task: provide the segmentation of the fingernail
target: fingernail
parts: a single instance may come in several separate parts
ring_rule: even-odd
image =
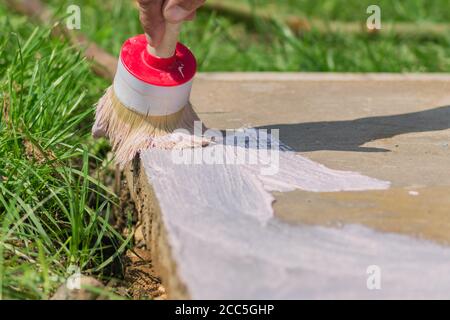
[[[180,22],[186,18],[190,13],[191,12],[187,10],[181,7],[181,6],[176,5],[166,9],[166,13],[165,16],[167,20],[174,22]]]

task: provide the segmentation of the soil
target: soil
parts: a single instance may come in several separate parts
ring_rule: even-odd
[[[133,240],[134,248],[127,250],[122,260],[124,265],[123,280],[115,289],[118,294],[133,299],[156,299],[158,300],[167,299],[166,291],[162,284],[159,276],[156,272],[151,259],[151,253],[146,248],[142,227],[138,221],[136,209],[130,195],[126,180],[120,177],[121,184],[120,191],[120,208],[115,212],[116,220],[116,225],[126,237],[130,231],[126,226],[131,212],[132,214],[132,220],[133,227],[131,231],[135,234]]]
[[[150,257],[150,252],[144,249],[135,248],[132,250],[128,250],[126,254],[126,262],[127,260],[125,271],[124,285],[126,288],[128,296],[133,299],[167,299],[165,288],[162,286],[161,281],[154,269]]]

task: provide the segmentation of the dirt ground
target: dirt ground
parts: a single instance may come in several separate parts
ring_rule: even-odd
[[[134,240],[133,238],[134,247],[126,251],[126,254],[122,258],[124,266],[123,271],[123,281],[117,284],[115,290],[119,295],[133,299],[153,299],[160,300],[167,299],[166,292],[156,271],[152,263],[150,251],[145,248],[145,244],[141,226],[138,223],[134,204],[130,197],[129,190],[126,184],[126,180],[121,178],[120,189],[118,193],[120,194],[120,206],[116,212],[116,224],[126,237],[129,232],[126,227],[126,223],[129,213],[133,212],[133,224]]]

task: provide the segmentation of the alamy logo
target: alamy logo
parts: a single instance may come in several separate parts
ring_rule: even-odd
[[[66,25],[69,30],[80,30],[81,28],[81,10],[79,6],[75,5],[72,5],[68,6],[67,11],[68,16],[66,21]]]
[[[68,269],[68,273],[71,274],[67,279],[66,284],[67,289],[72,290],[80,290],[81,288],[81,271],[79,267],[74,265],[70,265]]]
[[[176,130],[172,136],[175,139],[179,139],[172,150],[172,161],[176,164],[202,164],[211,165],[216,164],[239,165],[245,165],[250,166],[259,171],[260,175],[276,175],[279,171],[280,146],[279,137],[279,129],[274,129],[270,130],[249,128],[248,129],[228,130],[223,131],[211,129],[202,132],[202,121],[195,121],[194,134],[192,137],[189,131],[182,129]],[[189,139],[195,142],[196,139],[214,142],[207,148],[185,148],[190,145]]]
[[[367,267],[366,273],[369,275],[367,279],[366,286],[367,284],[367,289],[372,290],[380,290],[381,288],[381,269],[379,266],[375,265],[371,265]]]
[[[381,8],[377,5],[370,5],[367,9],[367,14],[371,14],[368,18],[366,24],[368,29],[371,30],[380,30],[381,28]]]

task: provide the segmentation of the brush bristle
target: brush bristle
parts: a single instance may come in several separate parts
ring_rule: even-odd
[[[109,87],[104,96],[98,101],[96,112],[96,118],[93,130],[93,137],[105,136],[109,138],[116,158],[116,162],[123,168],[138,152],[152,147],[166,149],[171,149],[180,145],[187,147],[195,147],[208,145],[210,141],[203,138],[194,136],[194,123],[199,120],[190,103],[177,113],[165,116],[145,116],[130,110],[123,105],[118,99],[114,92],[113,88]],[[180,144],[180,134],[176,139],[172,139],[171,133],[180,129],[188,130],[189,134],[183,136]]]

